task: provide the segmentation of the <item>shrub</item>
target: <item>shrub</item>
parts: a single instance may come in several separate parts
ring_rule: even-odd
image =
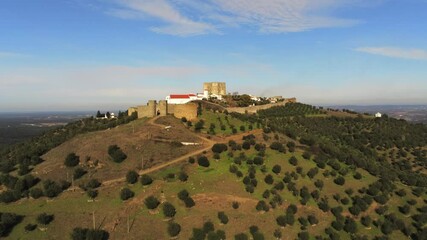
[[[246,150],[249,150],[251,146],[250,142],[248,141],[244,141],[242,145],[242,148]]]
[[[308,218],[309,223],[312,225],[318,224],[319,221],[318,220],[314,215],[309,215]]]
[[[171,218],[175,216],[176,212],[176,208],[170,203],[167,202],[163,204],[163,212],[166,217],[170,217]]]
[[[369,216],[364,216],[361,218],[361,222],[365,227],[369,227],[371,225],[372,221],[371,217]]]
[[[153,181],[153,180],[149,175],[145,174],[144,174],[142,175],[141,176],[141,180],[140,178],[141,183],[143,186],[150,185]]]
[[[334,178],[334,183],[341,186],[345,184],[345,179],[341,176],[337,177],[335,180]]]
[[[133,184],[137,182],[138,180],[139,175],[138,174],[136,171],[128,171],[128,173],[126,175],[126,180],[129,184]]]
[[[47,225],[54,220],[54,215],[49,215],[45,213],[42,213],[37,216],[36,220],[39,224],[46,225]]]
[[[236,234],[234,238],[236,240],[249,240],[248,236],[244,233],[238,233],[240,234]]]
[[[88,172],[86,171],[82,168],[79,167],[75,169],[73,175],[73,179],[75,180],[80,178]]]
[[[288,214],[292,214],[292,215],[297,213],[297,206],[293,204],[290,204],[287,209],[286,212]]]
[[[120,193],[120,196],[121,200],[125,201],[126,200],[127,200],[131,198],[135,196],[133,195],[135,195],[133,191],[128,188],[123,188]]]
[[[38,227],[37,226],[36,224],[27,224],[24,229],[25,229],[26,232],[29,232],[34,230]]]
[[[353,175],[354,179],[359,180],[363,177],[362,176],[359,172],[357,172]]]
[[[183,200],[189,197],[189,193],[188,191],[184,189],[185,190],[182,190],[177,194],[179,199],[182,200]]]
[[[43,191],[39,188],[32,188],[30,191],[30,196],[35,199],[37,199],[43,196]]]
[[[68,167],[74,167],[78,165],[80,161],[79,155],[78,157],[75,153],[71,153],[69,154],[68,154],[64,162],[64,165]]]
[[[218,212],[218,217],[221,223],[223,224],[227,224],[229,220],[228,216],[222,211],[220,212]]]
[[[116,145],[111,145],[110,147],[109,145],[108,152],[109,156],[111,157],[114,162],[119,163],[123,162],[127,157],[127,155]]]
[[[297,166],[298,165],[298,161],[296,157],[292,156],[289,160],[289,163],[294,166]]]
[[[44,194],[46,196],[49,198],[52,198],[58,196],[62,191],[62,187],[57,183],[48,179],[43,182]]]
[[[208,221],[204,223],[203,226],[203,230],[206,234],[215,230],[214,227],[213,223],[210,221]]]
[[[301,240],[309,240],[310,238],[309,233],[305,231],[303,232],[298,233],[298,239]]]
[[[357,225],[355,221],[351,218],[346,218],[344,227],[342,228],[348,233],[353,234],[357,232]]]
[[[269,208],[265,201],[262,200],[258,202],[256,206],[256,210],[261,211],[265,211],[266,213],[269,209]]]
[[[205,156],[200,156],[198,159],[198,164],[203,167],[209,167],[210,165],[210,163],[207,157]]]
[[[96,198],[98,196],[98,192],[99,191],[90,189],[87,191],[87,195],[92,199]]]
[[[220,153],[219,154],[228,150],[228,148],[226,144],[218,143],[216,144],[214,144],[211,150],[212,150],[212,152],[216,153]]]
[[[258,165],[262,165],[264,162],[263,158],[259,156],[255,156],[253,160],[254,164]]]
[[[175,237],[178,236],[181,231],[181,227],[178,223],[170,222],[168,225],[168,230],[167,228],[168,233],[171,237]]]
[[[276,164],[276,165],[273,166],[272,171],[273,173],[278,174],[281,172],[281,166]]]
[[[86,185],[86,187],[90,189],[94,189],[98,188],[101,184],[97,179],[91,179]]]
[[[231,203],[233,204],[232,205],[233,209],[238,209],[240,205],[239,202],[235,201]]]
[[[191,208],[191,207],[195,206],[195,202],[194,201],[191,197],[189,197],[183,200],[185,205],[187,208]]]
[[[194,164],[195,162],[195,158],[193,157],[189,157],[189,161],[188,159],[189,163]]]
[[[410,213],[410,205],[406,204],[402,206],[399,206],[399,210],[401,213],[406,215]]]
[[[324,185],[323,181],[319,179],[317,180],[316,180],[314,184],[315,184],[315,185],[318,189],[322,189]]]
[[[266,183],[270,185],[273,184],[274,180],[272,175],[268,174],[268,176],[267,174],[264,180]]]
[[[71,239],[74,240],[85,240],[89,239],[98,240],[105,240],[109,239],[109,234],[107,231],[99,229],[93,229],[81,228],[77,227],[79,228],[74,228],[72,233],[71,235]]]
[[[184,172],[180,172],[178,178],[180,181],[185,182],[188,180],[188,175]]]
[[[276,222],[279,226],[284,227],[285,227],[287,223],[286,224],[286,219],[285,215],[281,215],[276,218]]]
[[[273,142],[270,146],[270,147],[272,150],[276,150],[280,152],[285,152],[285,149],[282,143],[278,142]]]
[[[22,216],[17,215],[13,213],[0,213],[1,218],[0,219],[0,237],[7,237],[7,236],[13,229],[22,219]]]
[[[160,203],[157,198],[153,196],[148,196],[150,197],[147,197],[144,201],[145,204],[148,209],[156,209]]]
[[[311,158],[311,154],[310,153],[306,151],[307,152],[304,152],[302,156],[303,156],[303,158],[307,160]]]

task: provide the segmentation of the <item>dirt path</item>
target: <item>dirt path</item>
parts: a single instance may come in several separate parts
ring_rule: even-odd
[[[248,132],[242,133],[236,135],[232,135],[224,138],[215,138],[218,140],[212,140],[200,135],[195,133],[190,133],[202,140],[205,147],[201,149],[191,152],[162,164],[146,169],[139,171],[139,175],[151,173],[162,169],[181,162],[188,160],[189,157],[196,156],[201,154],[205,151],[209,151],[215,143],[228,143],[229,140],[234,140],[236,141],[242,139],[243,136],[250,134],[256,134],[261,132],[261,129],[257,129]],[[125,177],[109,180],[103,182],[101,188],[106,187],[120,183],[125,181]],[[160,124],[156,123],[156,120],[160,117],[155,117],[147,121],[147,123],[161,128],[165,128],[167,126]]]

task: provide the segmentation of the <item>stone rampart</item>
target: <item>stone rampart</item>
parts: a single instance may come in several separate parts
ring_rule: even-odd
[[[180,119],[180,118],[184,117],[188,120],[192,121],[196,119],[197,119],[197,104],[191,103],[187,103],[189,104],[172,105],[168,105],[170,106],[168,107],[173,106],[173,114],[175,117]]]
[[[288,98],[290,99],[285,99],[285,100],[281,102],[268,104],[262,105],[253,106],[245,107],[230,107],[225,109],[229,112],[235,112],[243,114],[246,113],[251,113],[249,114],[255,113],[260,110],[268,109],[272,107],[279,106],[283,106],[287,103],[292,103],[296,102],[296,98]]]

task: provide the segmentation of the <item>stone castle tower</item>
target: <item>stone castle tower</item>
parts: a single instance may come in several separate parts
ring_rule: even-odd
[[[208,82],[204,83],[204,88],[203,86],[204,91],[207,91],[209,95],[225,95],[227,94],[226,89],[226,83],[224,82]]]

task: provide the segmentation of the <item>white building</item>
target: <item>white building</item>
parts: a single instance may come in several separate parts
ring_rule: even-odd
[[[376,119],[377,118],[381,118],[382,116],[382,114],[378,112],[375,114]]]
[[[194,94],[172,94],[168,96],[167,95],[166,99],[169,105],[170,104],[185,104],[191,101],[198,100],[198,96],[197,96]]]

